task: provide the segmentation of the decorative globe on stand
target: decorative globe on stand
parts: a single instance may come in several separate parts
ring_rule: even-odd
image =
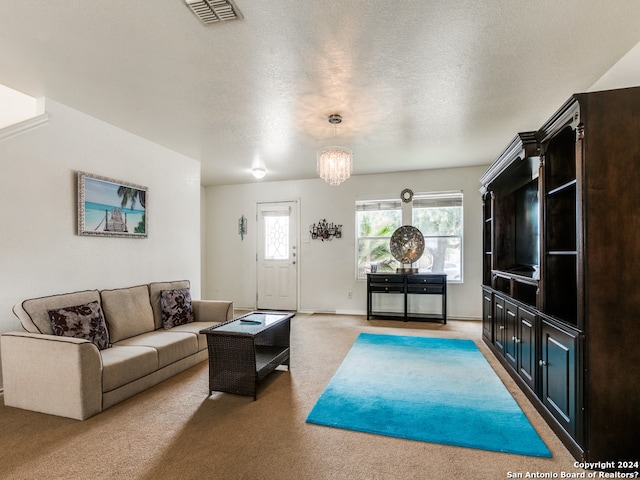
[[[417,273],[419,268],[413,268],[409,266],[418,260],[423,254],[425,245],[423,236],[419,229],[413,226],[406,225],[398,228],[392,235],[390,241],[390,247],[391,253],[396,260],[403,264],[403,267],[397,269],[397,273]],[[410,265],[406,267],[404,265]]]

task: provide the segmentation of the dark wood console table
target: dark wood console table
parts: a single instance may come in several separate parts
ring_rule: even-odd
[[[446,318],[447,274],[432,274],[376,273],[367,275],[367,321],[372,316],[395,319],[410,320],[420,320],[424,321],[433,320],[442,321],[446,325]],[[409,308],[408,299],[410,295],[441,295],[442,303],[441,314],[413,311]],[[373,294],[386,294],[401,295],[403,299],[403,312],[378,311],[373,308]]]

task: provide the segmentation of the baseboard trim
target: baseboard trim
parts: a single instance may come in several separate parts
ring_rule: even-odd
[[[315,314],[322,315],[343,315],[366,316],[366,311],[362,310],[336,310],[332,311],[326,310],[298,309],[296,313],[303,314],[307,314],[311,315]],[[481,321],[481,317],[453,316],[447,316],[447,320],[464,321]],[[239,313],[248,313],[257,309],[254,307],[233,307],[236,312],[235,316],[239,316]]]
[[[302,314],[314,314],[337,315],[347,315],[362,316],[366,316],[366,311],[350,310],[342,310],[328,311],[305,309],[301,309],[296,312]],[[480,322],[482,318],[478,317],[452,316],[447,316],[447,320],[466,321],[475,321]],[[372,317],[372,319],[376,319],[376,317]]]

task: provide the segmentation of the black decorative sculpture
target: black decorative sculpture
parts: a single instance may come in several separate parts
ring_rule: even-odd
[[[319,239],[323,241],[327,240],[328,241],[334,238],[341,238],[342,234],[341,229],[343,225],[337,225],[333,223],[328,223],[326,219],[322,219],[315,224],[315,223],[309,227],[309,231],[312,239]]]

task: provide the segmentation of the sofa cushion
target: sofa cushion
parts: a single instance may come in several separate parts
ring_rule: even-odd
[[[48,312],[54,333],[59,336],[82,338],[86,339],[92,342],[101,350],[108,348],[110,346],[108,333],[98,300],[81,305],[72,306],[49,310]]]
[[[184,289],[170,290],[165,290],[161,291],[161,299],[160,297],[163,325],[164,329],[169,329],[176,326],[194,322],[193,308],[189,288]]]
[[[199,351],[207,349],[207,336],[204,334],[200,334],[199,332],[204,329],[215,326],[220,324],[222,322],[195,322],[177,326],[167,331],[168,332],[186,332],[191,333],[197,335],[198,341],[198,349]]]
[[[20,320],[24,329],[31,333],[54,334],[48,311],[52,309],[84,304],[94,301],[100,302],[100,294],[98,290],[89,290],[72,293],[68,293],[25,300],[21,304],[14,306],[14,313]]]
[[[197,336],[191,333],[166,331],[162,329],[125,339],[117,343],[118,346],[142,346],[154,348],[157,352],[158,356],[158,368],[162,368],[188,356],[198,352],[198,341]]]
[[[102,392],[108,392],[152,373],[158,369],[158,353],[155,348],[142,346],[123,346],[115,345],[110,348],[102,352],[102,362],[103,366],[102,379]]]
[[[151,331],[155,329],[153,312],[150,303],[148,287],[144,285],[140,286],[110,290],[102,290],[100,294],[102,299],[102,306],[112,343]]]
[[[155,325],[155,329],[163,328],[162,315],[162,311],[160,302],[161,292],[164,290],[173,290],[190,288],[190,283],[187,279],[182,281],[160,282],[156,282],[150,283],[148,287],[151,305],[152,307]]]

